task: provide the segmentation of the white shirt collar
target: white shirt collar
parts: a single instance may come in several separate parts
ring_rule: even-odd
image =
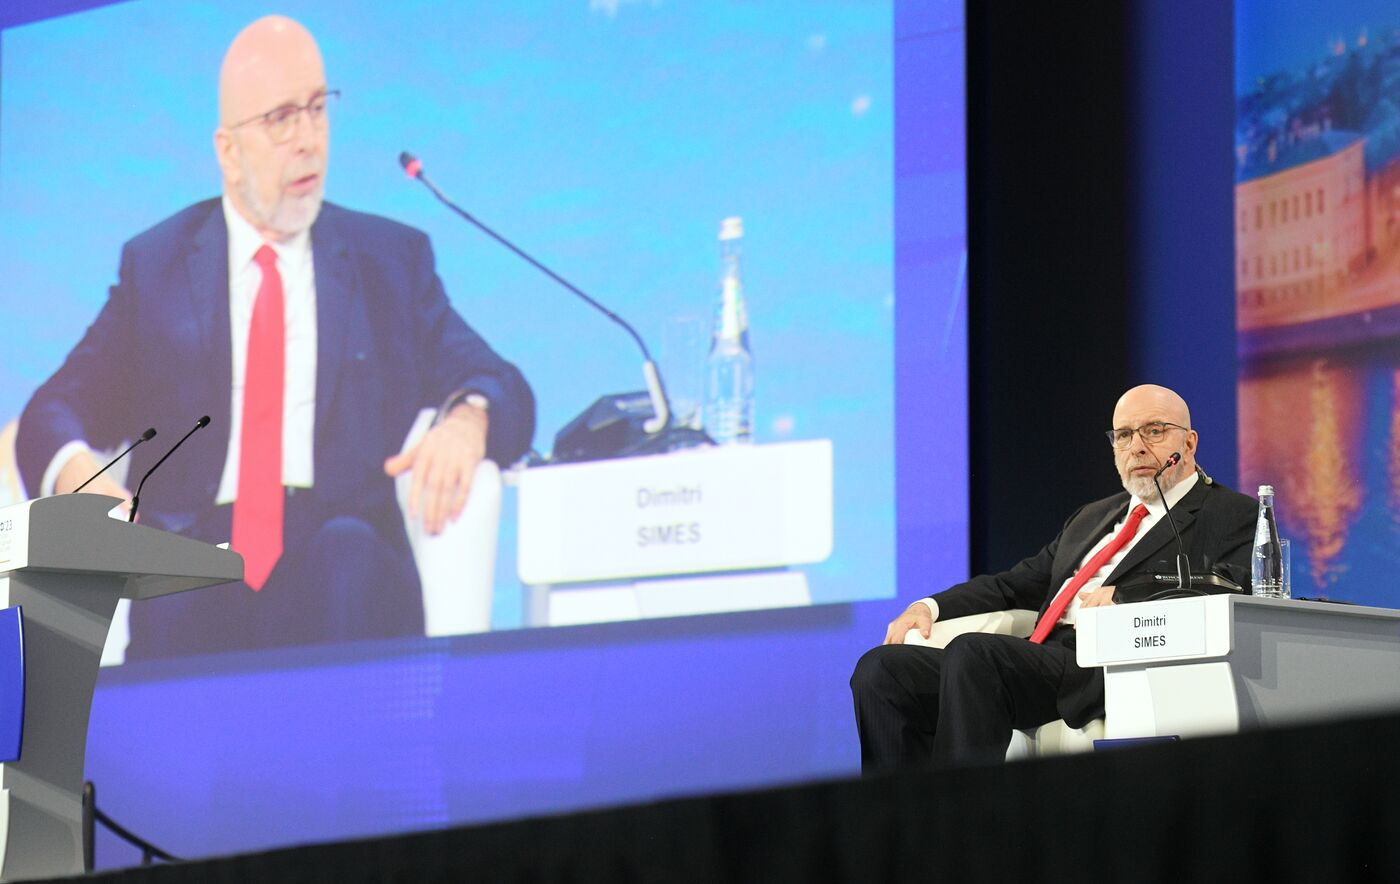
[[[255,254],[264,244],[271,245],[283,262],[305,260],[309,253],[309,230],[302,231],[286,241],[266,243],[256,229],[236,210],[228,196],[224,195],[221,201],[228,234],[230,268],[236,272],[252,263]]]
[[[1193,470],[1187,478],[1165,491],[1166,500],[1168,505],[1174,508],[1199,481],[1199,473]],[[1140,503],[1146,505],[1150,517],[1161,518],[1166,512],[1166,508],[1160,500],[1144,501],[1133,494],[1129,503],[1129,513]]]

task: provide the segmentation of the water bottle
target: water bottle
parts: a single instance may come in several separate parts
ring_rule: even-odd
[[[721,297],[707,360],[707,396],[704,414],[704,429],[717,444],[751,443],[753,439],[754,409],[754,365],[749,343],[747,314],[740,273],[740,249],[743,233],[741,217],[730,217],[723,220],[719,236],[722,260]]]
[[[1261,485],[1258,492],[1259,506],[1252,560],[1252,595],[1260,597],[1282,598],[1285,594],[1282,579],[1282,555],[1274,508],[1274,488],[1270,485]]]

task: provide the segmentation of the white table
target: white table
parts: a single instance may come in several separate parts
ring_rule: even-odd
[[[829,439],[772,444],[701,447],[657,455],[527,468],[507,477],[518,490],[518,574],[528,591],[526,622],[530,625],[562,625],[808,605],[812,597],[800,566],[825,561],[833,549],[833,451]]]
[[[1077,660],[1081,666],[1103,666],[1105,674],[1105,738],[1175,735],[1187,737],[1398,711],[1400,707],[1400,610],[1331,603],[1259,598],[1231,594],[1085,609],[1079,613]]]

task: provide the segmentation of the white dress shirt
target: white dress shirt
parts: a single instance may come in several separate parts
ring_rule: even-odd
[[[316,301],[313,260],[309,232],[305,230],[288,241],[269,243],[277,254],[277,269],[283,282],[286,346],[283,409],[282,473],[284,486],[310,488],[314,479],[313,450],[314,442],[317,344]],[[254,306],[263,276],[253,257],[265,242],[252,225],[237,212],[226,195],[222,202],[228,231],[229,267],[229,307],[232,354],[232,393],[228,453],[215,502],[222,504],[234,502],[237,494],[244,391],[247,368],[247,349]]]
[[[1116,522],[1102,538],[1089,549],[1080,561],[1075,573],[1116,536],[1126,522],[1129,514],[1141,503],[1146,505],[1147,513],[1133,537],[1088,580],[1067,607],[1059,622],[1072,624],[1076,622],[1078,612],[1082,606],[1079,595],[1099,588],[1135,545],[1160,521],[1165,517],[1167,509],[1160,501],[1146,502],[1133,495],[1123,518]],[[1166,491],[1165,495],[1170,506],[1175,507],[1179,502],[1199,481],[1199,474],[1193,470],[1187,478]],[[936,622],[939,613],[937,603],[932,597],[919,600],[929,607]],[[1056,590],[1056,596],[1075,575],[1071,574]]]

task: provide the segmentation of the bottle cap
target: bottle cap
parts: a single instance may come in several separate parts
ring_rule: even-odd
[[[1271,496],[1275,494],[1273,485],[1261,485],[1259,488],[1259,496],[1263,496],[1267,495]]]
[[[742,238],[743,234],[743,229],[742,218],[739,216],[731,216],[722,220],[719,236],[719,241],[728,241]]]

